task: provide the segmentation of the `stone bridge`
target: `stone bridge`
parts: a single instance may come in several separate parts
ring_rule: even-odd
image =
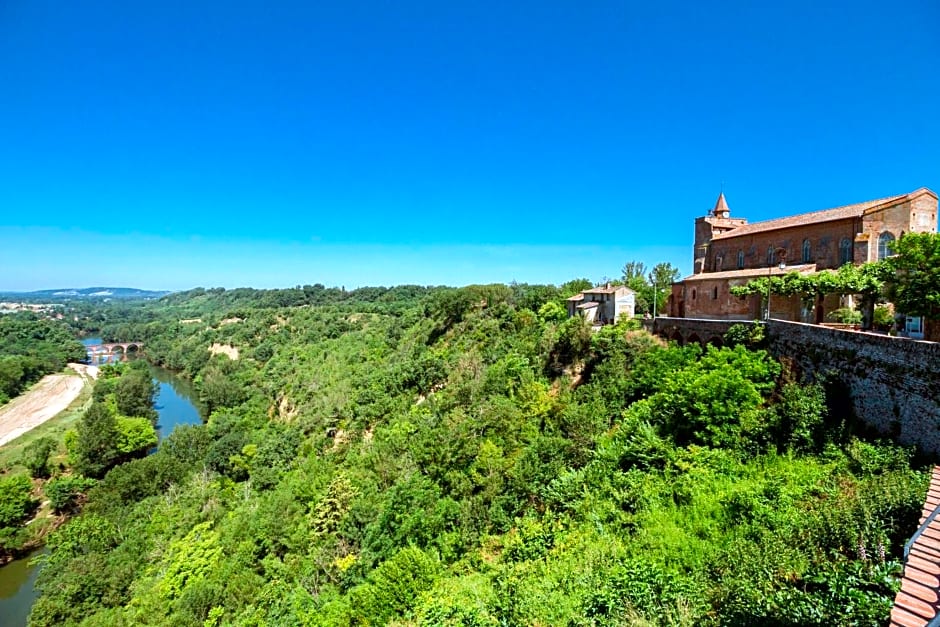
[[[722,320],[658,317],[651,321],[644,321],[644,326],[653,333],[683,345],[690,343],[697,343],[703,345],[723,346],[725,334],[731,326],[736,324],[753,325],[753,321]]]
[[[86,346],[86,350],[92,358],[100,356],[110,356],[120,354],[126,355],[131,350],[139,352],[143,347],[143,342],[117,342],[115,343],[104,343]]]

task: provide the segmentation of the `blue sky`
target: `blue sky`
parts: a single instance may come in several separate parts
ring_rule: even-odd
[[[574,277],[617,277],[626,260],[669,261],[689,272],[693,219],[711,208],[723,182],[733,215],[758,220],[940,186],[940,6],[933,0],[902,2],[472,2],[248,2],[72,3],[6,0],[0,11],[0,291],[110,285],[163,289],[214,286],[449,284],[500,281],[559,283]]]

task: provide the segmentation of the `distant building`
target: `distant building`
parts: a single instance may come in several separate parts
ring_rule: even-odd
[[[911,193],[834,208],[749,224],[745,218],[732,218],[723,192],[708,215],[696,219],[693,261],[693,274],[674,284],[669,304],[670,316],[715,319],[757,319],[762,317],[760,296],[744,298],[731,295],[729,289],[758,277],[792,272],[811,273],[826,269],[835,269],[847,263],[860,264],[881,259],[890,254],[888,244],[908,232],[937,232],[938,196],[925,187]],[[805,308],[798,298],[775,296],[771,298],[770,315],[775,318],[818,323],[824,322],[826,313],[845,305],[835,294]],[[911,319],[907,329],[918,335],[920,320]]]
[[[568,316],[572,317],[577,314],[581,314],[593,325],[616,324],[622,317],[633,318],[635,310],[635,292],[624,286],[612,286],[608,283],[603,287],[589,289],[567,299],[567,306]]]

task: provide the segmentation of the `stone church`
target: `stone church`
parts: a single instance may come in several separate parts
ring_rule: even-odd
[[[735,297],[728,291],[732,286],[745,284],[755,278],[792,272],[808,273],[837,268],[846,263],[860,264],[881,259],[890,254],[888,244],[907,232],[937,232],[938,195],[925,187],[909,193],[850,205],[752,223],[743,218],[733,218],[723,192],[719,196],[714,208],[707,215],[696,219],[693,264],[693,274],[674,284],[669,304],[670,316],[687,318],[755,320],[764,317],[761,297]],[[836,295],[830,295],[815,307],[805,309],[797,297],[772,296],[769,316],[779,319],[822,323],[827,313],[844,305]],[[911,319],[908,329],[918,335],[920,321]]]

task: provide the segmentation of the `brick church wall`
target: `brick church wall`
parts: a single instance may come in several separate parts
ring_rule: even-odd
[[[818,269],[835,268],[840,266],[840,243],[844,238],[853,243],[857,230],[856,219],[847,219],[776,230],[720,239],[713,242],[706,265],[707,271],[730,270],[738,269],[738,251],[744,252],[744,268],[768,267],[768,249],[775,250],[773,264],[778,264],[783,257],[788,265],[816,262]],[[804,240],[809,240],[811,247],[809,260],[803,260],[802,249]],[[785,258],[780,252],[781,248],[785,253]],[[722,264],[717,263],[720,258]]]

